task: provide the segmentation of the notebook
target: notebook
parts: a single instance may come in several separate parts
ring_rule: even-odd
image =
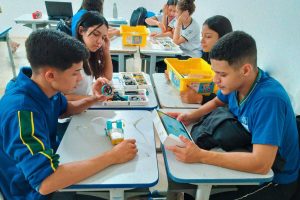
[[[61,19],[66,20],[70,19],[73,15],[72,4],[71,2],[63,2],[49,1],[45,1],[45,4],[48,16],[50,20],[59,20]]]

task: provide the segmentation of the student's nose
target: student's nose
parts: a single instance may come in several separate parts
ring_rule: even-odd
[[[97,44],[100,46],[102,46],[104,41],[105,40],[101,37],[100,36],[97,40]]]
[[[79,73],[77,78],[77,82],[80,82],[83,78],[81,74],[82,73]]]
[[[220,79],[218,75],[216,73],[213,78],[213,82],[216,84],[219,84],[220,83]]]
[[[200,36],[200,41],[202,45],[204,42],[204,37]]]

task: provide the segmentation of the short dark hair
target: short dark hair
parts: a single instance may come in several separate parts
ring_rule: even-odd
[[[229,65],[234,67],[237,68],[241,67],[243,64],[248,63],[252,64],[255,67],[257,67],[257,52],[256,43],[254,39],[248,34],[242,31],[235,31],[225,35],[220,39],[217,42],[212,49],[210,53],[210,59],[221,60],[227,61]]]
[[[83,0],[82,4],[80,9],[84,9],[88,11],[97,11],[101,14],[103,14],[103,8],[104,0]]]
[[[178,8],[182,11],[186,11],[187,10],[191,16],[194,12],[196,7],[194,1],[196,0],[179,0],[177,4]]]
[[[205,20],[205,23],[204,21],[203,25],[207,25],[209,29],[210,29],[218,33],[219,38],[220,38],[226,34],[233,31],[231,23],[228,18],[225,17],[220,15],[215,15]]]
[[[83,30],[86,31],[91,27],[97,25],[97,27],[89,34],[91,34],[99,27],[103,25],[105,25],[108,29],[108,23],[106,19],[98,12],[94,11],[88,11],[82,16],[77,24],[76,29],[76,38],[83,43],[84,43],[82,36],[79,32],[79,26],[83,27]],[[84,71],[87,75],[91,75],[97,78],[101,76],[103,71],[104,65],[103,53],[102,48],[101,48],[94,52],[90,52],[90,56],[89,60],[84,62],[83,67]]]
[[[33,70],[33,71],[37,70],[46,66],[50,66],[58,69],[63,71],[71,67],[74,63],[78,63],[85,60],[89,58],[89,53],[85,46],[80,42],[74,38],[62,32],[54,30],[47,29],[43,29],[32,32],[25,42],[26,51],[28,60]]]

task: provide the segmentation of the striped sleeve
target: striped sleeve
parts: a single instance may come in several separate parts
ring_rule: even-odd
[[[25,177],[33,188],[37,188],[41,184],[43,180],[54,172],[57,168],[59,164],[59,155],[55,154],[53,150],[50,145],[49,132],[48,132],[46,120],[37,112],[22,110],[14,114],[8,118],[8,123],[10,124],[7,129],[7,136],[5,140],[6,147],[5,149],[9,155],[15,159],[23,173]]]

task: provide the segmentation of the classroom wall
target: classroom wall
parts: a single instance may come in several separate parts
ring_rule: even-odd
[[[218,14],[224,15],[230,19],[233,25],[234,30],[242,30],[247,32],[253,36],[257,42],[258,52],[258,63],[260,67],[268,72],[282,83],[287,90],[291,98],[296,113],[300,115],[300,77],[299,67],[300,49],[300,21],[300,11],[299,13],[300,4],[300,0],[253,0],[249,1],[243,0],[196,0],[196,11],[193,17],[201,24],[208,17]],[[30,33],[30,29],[15,24],[13,19],[24,13],[31,13],[36,10],[40,10],[45,13],[44,0],[0,0],[0,5],[4,13],[0,13],[0,27],[4,26],[13,25],[12,36],[26,36]],[[139,6],[143,6],[150,10],[157,12],[167,0],[157,0],[153,1],[147,0],[105,0],[104,9],[104,16],[108,17],[112,17],[112,5],[116,1],[119,15],[129,19],[133,10]],[[72,0],[74,13],[79,7],[82,0]],[[68,1],[66,0],[56,0],[59,1]]]

